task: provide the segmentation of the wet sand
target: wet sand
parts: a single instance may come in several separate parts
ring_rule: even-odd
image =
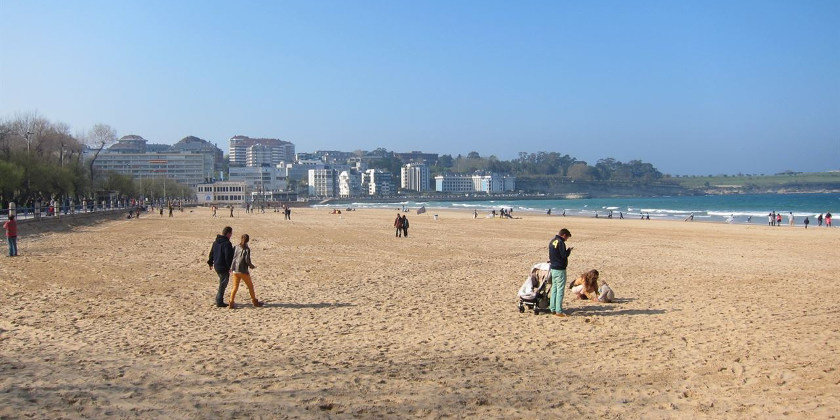
[[[442,417],[446,416],[533,417],[831,417],[840,411],[840,325],[840,230],[800,228],[525,215],[518,220],[472,219],[472,212],[441,212],[437,222],[430,213],[410,216],[410,238],[394,238],[394,210],[361,210],[336,216],[323,209],[294,208],[290,223],[279,212],[212,219],[207,208],[170,218],[146,215],[139,220],[118,220],[51,233],[29,234],[21,224],[20,258],[0,258],[0,417],[101,417],[107,415],[157,417]],[[569,278],[594,267],[615,291],[620,302],[611,304],[577,301],[565,294],[570,319],[517,312],[516,293],[532,264],[547,259],[547,243],[562,226],[572,230]],[[267,306],[253,309],[243,284],[237,297],[239,310],[217,309],[212,304],[218,279],[205,263],[213,237],[228,223],[237,235],[250,233],[257,295]]]

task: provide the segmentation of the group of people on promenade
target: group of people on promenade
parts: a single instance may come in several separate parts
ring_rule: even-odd
[[[395,237],[408,237],[409,222],[405,214],[401,215],[398,212],[396,218],[394,222],[394,226],[396,230]]]

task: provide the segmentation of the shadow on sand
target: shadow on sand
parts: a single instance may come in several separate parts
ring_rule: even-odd
[[[265,303],[264,306],[266,308],[278,308],[301,309],[316,309],[337,308],[357,306],[355,304],[347,303],[287,303],[277,302],[275,303]]]
[[[573,309],[569,309],[569,313],[574,316],[619,316],[642,315],[653,315],[666,313],[666,310],[660,309],[620,309],[619,307],[612,305],[591,305]]]

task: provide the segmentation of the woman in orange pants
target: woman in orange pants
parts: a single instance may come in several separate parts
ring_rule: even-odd
[[[249,291],[253,306],[260,307],[264,305],[256,299],[253,284],[250,277],[249,270],[256,267],[251,263],[250,253],[250,249],[248,245],[249,239],[249,235],[243,234],[239,243],[234,250],[234,255],[231,267],[233,282],[233,287],[230,298],[229,309],[235,309],[234,299],[237,292],[240,281],[244,281]]]

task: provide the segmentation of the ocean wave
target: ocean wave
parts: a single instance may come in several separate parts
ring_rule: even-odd
[[[647,209],[643,208],[639,210],[644,213],[667,214],[682,214],[689,215],[692,213],[704,213],[703,211],[695,210],[687,210],[665,209],[661,209],[653,208]]]

